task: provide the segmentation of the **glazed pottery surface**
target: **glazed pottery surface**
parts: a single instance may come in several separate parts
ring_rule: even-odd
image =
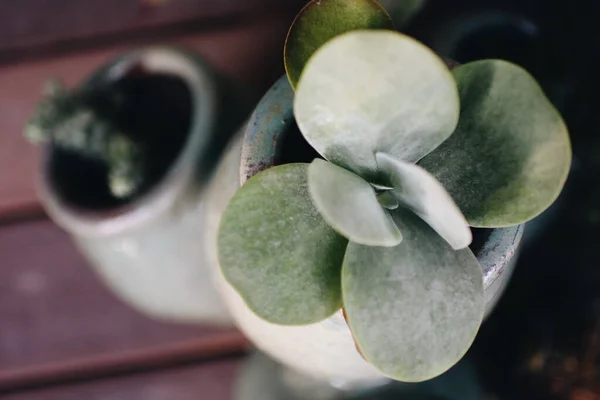
[[[207,265],[202,245],[204,232],[203,211],[206,186],[212,173],[209,158],[214,165],[223,148],[222,142],[233,132],[232,123],[244,119],[248,110],[232,102],[224,104],[223,88],[210,68],[195,55],[184,50],[168,47],[148,47],[127,54],[109,63],[93,75],[84,85],[101,85],[119,78],[130,69],[142,67],[143,72],[173,75],[183,80],[191,95],[191,122],[184,144],[166,174],[144,194],[122,206],[100,211],[87,209],[64,198],[49,172],[53,157],[60,157],[52,146],[47,146],[38,184],[38,190],[45,208],[53,220],[68,232],[99,275],[119,298],[147,315],[168,320],[205,323],[230,324],[231,319],[214,286],[212,271]],[[228,120],[224,122],[223,107],[227,107]]]
[[[340,311],[330,318],[318,323],[304,326],[284,326],[271,324],[259,318],[250,311],[236,291],[225,280],[218,272],[223,296],[236,323],[258,348],[280,362],[302,373],[324,380],[342,382],[346,385],[359,387],[384,379],[380,372],[365,361],[357,351],[349,329]],[[216,250],[216,238],[220,216],[238,187],[255,174],[281,162],[282,143],[288,132],[294,132],[293,103],[293,92],[285,75],[271,88],[258,105],[244,130],[238,134],[230,146],[218,169],[207,199],[206,217],[207,235],[206,251],[212,267],[219,270]],[[490,313],[508,282],[516,261],[516,255],[524,227],[520,225],[512,228],[488,230],[474,251],[484,271],[484,279],[486,306],[486,317]]]
[[[446,373],[429,381],[417,383],[386,382],[382,385],[372,385],[368,387],[354,387],[348,388],[336,381],[326,382],[296,372],[278,363],[259,352],[254,352],[247,357],[239,370],[233,390],[232,400],[337,400],[347,399],[358,400],[362,399],[393,400],[481,400],[485,396],[475,366],[467,359],[463,359],[454,367]]]

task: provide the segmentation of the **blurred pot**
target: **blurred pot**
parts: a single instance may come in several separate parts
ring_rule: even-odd
[[[125,120],[132,124],[144,138],[152,136],[162,144],[150,158],[154,176],[141,192],[130,200],[120,201],[111,196],[106,184],[106,172],[87,161],[50,144],[45,149],[38,182],[38,192],[44,206],[51,218],[71,235],[74,241],[98,274],[119,298],[140,311],[150,316],[168,320],[209,323],[229,324],[230,318],[213,285],[212,272],[207,266],[201,244],[204,231],[203,214],[205,188],[226,142],[238,124],[244,119],[249,108],[241,95],[222,80],[197,56],[184,50],[170,47],[147,47],[126,54],[106,64],[83,83],[82,87],[98,87],[121,86],[133,107],[123,112]]]

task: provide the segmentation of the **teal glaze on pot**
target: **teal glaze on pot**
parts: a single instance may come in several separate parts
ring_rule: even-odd
[[[357,352],[352,336],[341,311],[330,318],[315,324],[300,326],[284,326],[272,324],[259,318],[251,312],[237,293],[219,273],[221,290],[228,307],[236,323],[258,348],[283,364],[301,373],[332,382],[346,388],[357,388],[377,385],[386,379]],[[245,129],[236,136],[219,167],[207,200],[207,233],[206,252],[214,269],[219,270],[216,252],[216,239],[219,220],[228,202],[240,185],[255,174],[282,162],[281,152],[286,135],[295,132],[293,113],[293,91],[285,75],[275,83],[258,104]],[[515,227],[487,230],[477,230],[474,252],[483,269],[486,305],[486,317],[490,314],[510,278],[515,265],[524,227],[520,225]]]
[[[122,77],[131,70],[142,69],[143,73],[173,75],[183,80],[191,95],[191,121],[182,147],[164,175],[144,193],[125,204],[102,210],[93,209],[64,196],[58,179],[53,177],[52,168],[62,155],[51,145],[46,146],[39,173],[38,192],[44,206],[51,218],[69,234],[98,275],[121,300],[147,315],[166,320],[230,325],[231,319],[214,286],[212,270],[208,267],[202,246],[204,231],[203,212],[206,189],[225,143],[245,117],[250,109],[241,96],[216,75],[206,63],[196,55],[183,49],[159,46],[139,49],[110,61],[84,82],[84,86],[103,86]]]
[[[239,176],[242,184],[253,175],[274,165],[281,150],[281,141],[294,122],[293,107],[294,92],[286,79],[279,79],[269,90],[259,103],[248,121],[241,156],[242,163],[240,173],[244,174]]]

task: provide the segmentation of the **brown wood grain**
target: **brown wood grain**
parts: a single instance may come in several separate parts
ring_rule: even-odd
[[[134,350],[119,351],[69,359],[42,364],[4,370],[0,370],[0,393],[4,393],[42,388],[59,385],[76,384],[83,381],[97,380],[120,375],[150,371],[158,369],[175,368],[187,365],[213,361],[234,355],[240,355],[249,349],[249,342],[238,332],[224,332],[219,334],[182,341],[170,342],[163,345]]]
[[[2,397],[3,400],[231,400],[236,377],[236,372],[244,358],[237,358],[193,366],[185,368],[172,369],[150,373],[132,375],[80,384],[9,394]]]
[[[74,85],[100,65],[116,55],[134,46],[153,43],[173,43],[189,47],[206,57],[219,71],[248,85],[257,97],[283,72],[281,57],[286,31],[292,17],[288,14],[270,13],[241,25],[220,30],[174,37],[148,37],[137,41],[105,49],[0,67],[0,218],[40,210],[34,188],[34,180],[38,151],[22,139],[22,126],[39,98],[40,89],[47,78],[55,76],[63,78],[66,83]]]
[[[38,49],[69,41],[95,39],[102,36],[122,36],[134,31],[153,29],[164,26],[179,24],[191,21],[199,25],[216,18],[223,20],[234,18],[239,15],[268,11],[276,8],[291,7],[298,9],[303,0],[290,0],[283,2],[276,0],[85,0],[2,0],[0,6],[0,62],[6,53],[13,53],[21,49],[33,47]]]
[[[180,359],[190,352],[190,357],[206,355],[218,348],[223,352],[238,350],[245,342],[241,335],[230,329],[162,322],[145,317],[119,301],[100,281],[76,250],[67,236],[48,220],[41,220],[0,227],[0,381],[0,387],[6,386],[9,378],[28,376],[24,369],[39,368],[48,374],[48,364],[55,363],[62,365],[63,371],[85,369],[85,364],[95,363],[100,370],[123,363],[125,367],[137,364],[166,362],[169,358]]]

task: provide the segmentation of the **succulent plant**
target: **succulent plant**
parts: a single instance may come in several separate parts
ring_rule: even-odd
[[[48,80],[43,90],[43,98],[25,125],[25,136],[31,143],[50,143],[64,150],[70,151],[105,164],[108,170],[107,183],[112,195],[118,198],[128,198],[136,193],[142,182],[142,166],[143,150],[141,144],[135,142],[126,134],[116,127],[110,116],[100,112],[93,99],[99,95],[95,90],[87,89],[67,90],[59,79]],[[110,108],[119,107],[124,100],[117,90],[109,96]]]
[[[308,163],[283,164],[263,171],[248,180],[234,195],[223,214],[218,234],[218,254],[222,273],[254,313],[273,324],[298,325],[320,322],[343,308],[350,329],[363,358],[389,377],[406,382],[424,381],[439,375],[459,361],[472,344],[483,318],[485,306],[482,270],[469,246],[472,239],[471,227],[495,228],[522,224],[544,211],[558,197],[567,177],[571,159],[570,138],[562,119],[533,78],[524,69],[502,60],[483,60],[448,69],[444,62],[426,46],[407,36],[391,30],[364,30],[362,24],[318,45],[306,63],[299,63],[300,77],[295,85],[294,114],[303,137],[323,157]],[[287,68],[291,83],[296,80]],[[327,0],[317,2],[323,7]]]

